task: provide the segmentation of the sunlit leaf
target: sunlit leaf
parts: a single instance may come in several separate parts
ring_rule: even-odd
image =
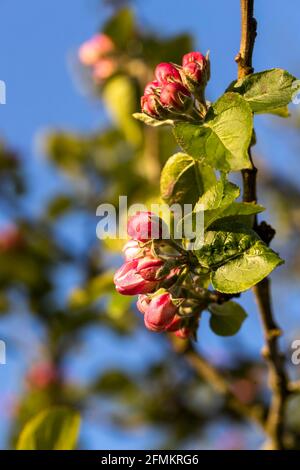
[[[54,407],[43,411],[33,418],[26,424],[21,433],[17,445],[17,450],[72,450],[76,447],[80,425],[80,418],[78,413],[67,408],[63,407]]]
[[[217,169],[227,171],[231,170],[235,171],[251,167],[248,151],[252,135],[253,123],[252,112],[247,102],[237,94],[233,93],[226,93],[210,108],[203,123],[196,124],[184,122],[175,123],[174,131],[176,139],[183,150],[193,157],[208,164]]]

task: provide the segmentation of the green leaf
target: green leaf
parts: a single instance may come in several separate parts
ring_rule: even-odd
[[[217,290],[224,293],[238,293],[247,290],[255,285],[267,276],[278,266],[283,263],[283,260],[271,249],[265,245],[262,241],[258,240],[257,242],[238,256],[217,269],[211,276],[212,285]]]
[[[232,183],[228,181],[219,180],[216,184],[208,189],[199,199],[195,207],[195,212],[199,206],[203,210],[212,210],[226,207],[230,204],[240,195],[240,191],[239,187]]]
[[[211,313],[210,324],[211,329],[218,335],[223,336],[231,336],[236,334],[240,329],[244,321],[247,317],[245,310],[238,304],[232,301],[228,301],[221,305],[217,304],[211,304],[209,308]]]
[[[78,413],[65,407],[53,407],[41,412],[29,421],[24,427],[20,435],[17,445],[17,450],[73,450],[76,446],[80,425],[80,418]]]
[[[240,195],[240,191],[239,187],[228,181],[224,180],[219,180],[216,184],[207,190],[199,199],[194,209],[194,213],[193,217],[196,217],[199,211],[204,211],[204,227],[206,228],[210,225],[216,220],[221,217],[226,208]]]
[[[172,126],[174,123],[174,121],[169,119],[167,120],[160,120],[152,118],[146,114],[144,113],[134,113],[133,116],[136,119],[142,122],[147,125],[149,125],[153,127],[168,126],[168,125]]]
[[[204,164],[201,164],[188,155],[183,153],[178,153],[169,158],[162,171],[160,185],[162,199],[170,205],[177,203],[182,204],[192,204],[194,205],[199,198],[211,185],[215,183],[216,178],[212,168]]]
[[[205,233],[204,244],[196,253],[197,258],[202,266],[207,268],[214,269],[226,263],[230,260],[238,256],[255,244],[257,240],[260,240],[257,234],[251,229],[235,223],[229,223],[221,219],[213,224]]]
[[[134,81],[130,78],[124,75],[116,75],[106,82],[102,93],[103,99],[113,119],[131,145],[138,147],[142,144],[142,132],[140,126],[133,117],[132,115],[136,108],[138,100],[136,87]]]
[[[225,209],[222,213],[222,218],[224,217],[235,216],[243,216],[254,215],[262,212],[266,209],[264,207],[253,202],[247,203],[249,202],[233,202],[232,204]]]
[[[220,180],[202,195],[197,202],[192,213],[184,218],[191,217],[196,218],[198,211],[204,211],[204,228],[206,229],[213,223],[219,219],[230,217],[234,217],[233,223],[238,221],[236,217],[245,225],[245,224],[251,228],[253,225],[253,221],[250,216],[257,214],[265,210],[263,206],[253,203],[236,202],[234,201],[240,194],[240,189],[235,185],[227,181],[225,183],[221,180]]]
[[[249,227],[224,219],[220,219],[211,226],[209,230],[205,232],[204,243],[202,247],[195,252],[201,266],[211,270],[211,281],[214,288],[219,291],[225,293],[238,293],[248,289],[256,284],[268,275],[272,270],[283,262],[279,256],[271,249],[265,245],[256,233]]]
[[[296,78],[283,69],[273,69],[250,75],[232,84],[229,89],[230,91],[234,91],[242,95],[245,100],[249,103],[253,112],[258,113],[269,113],[282,115],[286,117],[288,113],[286,106],[289,104],[296,90],[293,85],[296,79]]]
[[[246,168],[250,168],[251,164],[249,159],[248,150],[251,141],[253,126],[253,118],[251,110],[247,102],[237,94],[233,93],[226,93],[210,108],[203,123],[194,124],[190,123],[182,122],[175,123],[174,129],[174,133],[178,143],[183,149],[186,152],[193,157],[208,164],[217,169],[225,171],[237,171]]]
[[[119,49],[123,50],[127,48],[130,41],[134,38],[135,28],[135,22],[133,10],[129,8],[124,8],[118,10],[116,14],[108,20],[103,29],[103,32],[112,38],[113,42],[117,45]]]
[[[288,118],[290,116],[290,112],[289,111],[288,106],[284,106],[279,108],[273,109],[267,112],[270,114],[284,118]]]

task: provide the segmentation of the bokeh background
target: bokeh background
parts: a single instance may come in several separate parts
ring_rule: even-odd
[[[131,118],[131,113],[139,110],[138,101],[142,87],[157,62],[170,60],[179,62],[183,53],[193,50],[211,51],[212,75],[208,88],[208,99],[215,100],[236,76],[235,56],[239,47],[240,24],[239,1],[164,0],[136,1],[62,0],[0,0],[0,77],[7,85],[7,103],[0,108],[0,337],[7,345],[7,364],[0,366],[0,445],[2,449],[13,447],[17,435],[26,421],[48,405],[64,403],[81,411],[82,420],[79,447],[89,449],[149,449],[154,448],[189,449],[250,449],[259,447],[264,439],[258,429],[232,413],[222,398],[214,393],[172,349],[167,337],[146,331],[141,318],[128,299],[115,294],[111,279],[113,269],[121,263],[119,242],[100,243],[96,236],[96,208],[102,202],[117,203],[119,194],[128,195],[131,202],[154,200],[158,195],[158,177],[161,166],[176,148],[169,132],[146,129]],[[259,199],[268,209],[263,216],[277,228],[277,236],[272,245],[287,261],[273,275],[273,302],[277,319],[285,331],[281,346],[287,354],[289,371],[294,378],[299,377],[299,366],[291,364],[292,340],[299,338],[300,212],[299,152],[300,148],[300,105],[290,105],[291,117],[286,120],[271,116],[256,118],[257,144],[255,148],[255,160],[259,168]],[[235,394],[246,403],[267,401],[266,370],[259,357],[263,342],[256,307],[250,292],[240,298],[249,315],[238,335],[233,338],[219,338],[209,330],[206,316],[202,319],[196,347],[220,368],[233,374]],[[281,66],[300,78],[300,60],[298,52],[300,3],[292,0],[286,9],[281,3],[268,0],[256,4],[258,34],[254,56],[255,71]],[[80,45],[97,31],[104,29],[112,36],[117,45],[117,72],[96,86],[78,61],[77,52]],[[300,433],[299,399],[289,403],[289,427]]]

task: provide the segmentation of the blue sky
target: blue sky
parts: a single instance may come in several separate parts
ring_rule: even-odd
[[[26,163],[27,173],[34,188],[34,195],[28,203],[30,211],[39,210],[38,200],[45,198],[59,184],[47,166],[37,136],[49,128],[55,128],[89,132],[98,128],[106,118],[100,103],[92,100],[79,90],[74,73],[74,59],[78,46],[98,29],[108,16],[109,10],[96,0],[1,0],[0,12],[2,20],[0,31],[0,79],[7,83],[7,104],[0,107],[0,132],[2,137],[19,150]],[[139,0],[134,3],[140,23],[164,34],[170,34],[187,31],[195,35],[195,45],[203,51],[210,50],[212,65],[212,77],[208,89],[209,99],[216,99],[236,76],[236,65],[233,59],[239,48],[239,0],[214,1],[188,0],[184,2],[165,0]],[[297,46],[300,40],[299,18],[300,4],[297,0],[290,0],[288,8],[283,8],[282,2],[271,0],[257,1],[258,34],[254,57],[254,66],[257,71],[274,67],[281,67],[300,77],[300,63]],[[271,160],[279,172],[287,175],[297,183],[299,179],[299,165],[295,148],[291,143],[291,135],[278,125],[279,120],[260,117],[256,124],[258,139],[257,153]],[[119,434],[112,430],[105,432],[94,425],[84,422],[84,436],[91,447],[98,447],[100,438],[103,447],[142,447],[151,441],[155,442],[155,435],[147,429],[140,436]],[[122,360],[133,367],[140,367],[155,351],[155,339],[144,333],[149,345],[146,356],[138,356],[135,349],[124,341],[117,344],[114,338],[106,337],[100,348],[106,352],[102,364],[117,363]],[[12,354],[10,364],[0,369],[1,383],[5,380],[2,391],[5,396],[15,392],[19,385],[22,366],[20,356]],[[99,336],[97,332],[89,332],[90,344],[74,367],[81,375],[92,373],[98,366],[96,354],[87,365],[91,351],[95,350]],[[257,354],[261,341],[255,317],[251,316],[247,322],[252,335],[248,336],[243,332],[239,335],[239,343]],[[210,349],[226,355],[226,348],[230,348],[231,340],[220,341],[208,333],[205,325],[202,338],[209,338],[209,347],[203,345],[209,354]],[[24,330],[26,341],[31,342],[32,330],[25,315],[21,319],[18,315],[11,323],[1,326],[6,335],[16,324]],[[275,304],[279,311],[287,307],[282,282],[275,290]],[[296,313],[291,305],[284,320],[287,324]],[[251,311],[254,307],[251,296],[246,294],[244,302]],[[5,423],[0,423],[0,441],[3,445]],[[143,340],[139,336],[135,348],[142,349]],[[285,165],[287,158],[293,165]]]

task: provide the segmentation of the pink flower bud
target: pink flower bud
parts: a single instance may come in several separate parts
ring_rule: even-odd
[[[176,314],[173,319],[170,325],[168,326],[167,331],[171,332],[175,332],[179,330],[182,324],[182,317],[180,315]]]
[[[144,95],[156,94],[155,93],[160,85],[158,81],[156,80],[153,81],[148,83],[145,88],[144,91]]]
[[[137,271],[143,278],[144,279],[150,281],[154,281],[161,280],[162,278],[158,276],[158,272],[162,266],[163,265],[163,261],[161,259],[153,257],[152,255],[148,255],[138,260]]]
[[[155,70],[155,76],[159,84],[163,84],[167,82],[172,83],[172,82],[176,82],[181,83],[181,79],[179,71],[177,70],[175,66],[170,63],[162,63],[158,64]]]
[[[204,99],[203,91],[210,77],[210,63],[208,57],[203,56],[200,52],[192,52],[185,55],[182,61],[183,67],[181,71],[181,75],[184,86],[186,86],[190,92],[194,93],[197,99],[201,101]]]
[[[173,320],[169,326],[168,325],[167,331],[175,333],[176,336],[181,339],[186,339],[190,337],[191,335],[191,329],[186,326],[184,326],[184,321],[183,317],[177,314],[176,314],[173,319]]]
[[[140,257],[143,256],[143,251],[144,251],[140,246],[138,241],[136,240],[129,240],[124,246],[122,250],[126,261],[132,260]]]
[[[187,77],[194,82],[199,83],[201,83],[203,75],[202,70],[200,66],[197,62],[189,62],[189,63],[184,66],[183,65],[182,73]]]
[[[79,58],[82,64],[87,66],[91,66],[95,65],[100,58],[105,56],[111,53],[115,50],[115,46],[110,37],[104,34],[97,34],[83,44],[82,45],[79,50]]]
[[[14,225],[8,225],[7,227],[3,228],[0,232],[0,252],[7,252],[21,247],[23,243],[23,240],[22,235],[18,228]]]
[[[158,280],[156,278],[157,273],[163,263],[161,260],[149,257],[145,257],[145,258],[128,261],[119,268],[115,274],[114,281],[116,289],[120,294],[129,295],[146,294],[154,291],[158,284]]]
[[[95,65],[93,71],[93,77],[96,83],[99,83],[106,79],[107,79],[116,71],[118,66],[116,60],[115,60],[111,58],[106,58],[99,60]]]
[[[34,365],[30,370],[27,376],[27,379],[30,385],[38,389],[42,389],[46,388],[57,381],[59,377],[56,369],[53,364],[46,362],[42,362]]]
[[[199,52],[192,52],[188,53],[183,56],[182,63],[183,67],[189,64],[189,63],[196,62],[202,67],[200,68],[204,68],[206,64],[206,57]]]
[[[144,319],[145,325],[148,329],[154,331],[158,332],[165,331],[169,327],[172,322],[177,311],[177,307],[173,304],[171,294],[166,292],[156,296],[152,298],[145,311]]]
[[[160,96],[160,100],[161,104],[171,110],[178,111],[182,111],[187,108],[190,103],[190,93],[182,84],[178,83],[168,83],[162,87]]]
[[[147,308],[149,304],[151,299],[146,295],[142,294],[143,295],[139,295],[138,298],[137,304],[136,304],[139,311],[143,314],[145,313]]]
[[[158,109],[159,109],[159,101],[157,96],[153,93],[152,94],[148,94],[141,97],[141,110],[146,114],[155,119],[159,118],[160,116]]]
[[[132,238],[143,242],[147,241],[151,239],[155,239],[159,238],[162,234],[162,220],[153,213],[151,212],[144,212],[140,211],[142,212],[137,212],[134,216],[130,217],[128,221],[127,228],[128,235]]]

